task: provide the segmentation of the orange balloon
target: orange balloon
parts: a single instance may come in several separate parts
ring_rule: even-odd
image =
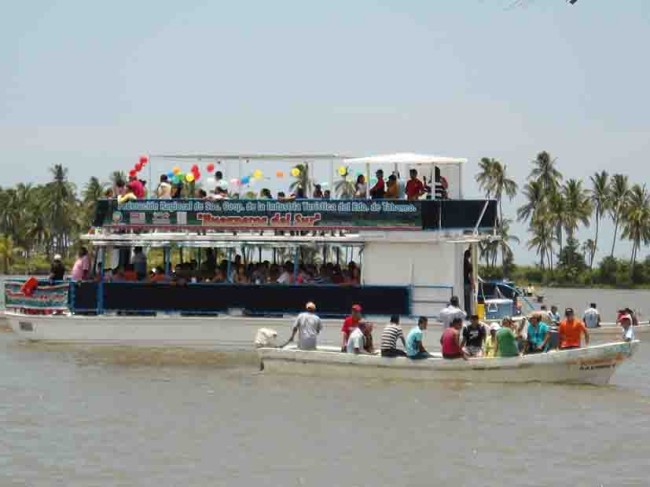
[[[279,178],[283,178],[284,176],[284,172],[282,171],[277,171],[276,173],[276,177]]]

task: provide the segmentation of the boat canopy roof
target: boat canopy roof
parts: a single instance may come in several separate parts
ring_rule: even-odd
[[[267,161],[271,160],[280,161],[316,161],[320,160],[327,161],[338,159],[347,159],[350,155],[332,154],[307,153],[299,154],[266,154],[262,153],[258,154],[253,153],[245,154],[194,153],[196,154],[155,154],[150,157],[162,159],[187,160],[205,160],[228,161],[250,160]]]
[[[468,162],[465,158],[448,157],[442,156],[411,153],[396,153],[392,154],[378,155],[373,156],[345,159],[343,162],[350,165],[359,164],[368,164],[372,165],[389,164],[405,164],[410,165],[423,164],[446,165],[458,165]]]

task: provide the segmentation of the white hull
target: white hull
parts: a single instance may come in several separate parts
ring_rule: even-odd
[[[639,341],[628,343],[622,342],[599,345],[587,348],[501,359],[448,360],[437,358],[416,361],[405,358],[383,358],[377,355],[357,355],[323,351],[284,350],[267,348],[258,350],[262,366],[265,371],[293,374],[310,375],[347,376],[353,374],[358,377],[412,380],[517,383],[537,382],[586,384],[603,385],[608,383],[617,366],[636,352]]]

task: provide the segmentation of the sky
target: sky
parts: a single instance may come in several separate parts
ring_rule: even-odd
[[[573,7],[562,0],[383,0],[167,1],[36,1],[11,3],[0,20],[0,186],[24,182],[42,183],[49,179],[48,167],[63,163],[79,188],[93,175],[106,179],[112,170],[129,170],[141,154],[171,153],[340,153],[358,156],[403,151],[430,153],[468,158],[464,181],[466,197],[481,196],[473,177],[481,156],[500,159],[514,179],[522,186],[537,152],[549,150],[566,177],[582,179],[589,185],[589,175],[602,170],[629,174],[634,182],[644,183],[650,178],[650,79],[647,48],[650,44],[650,1],[579,0]],[[516,248],[516,260],[531,263],[536,257],[526,250],[525,225],[517,224],[512,228],[524,242]],[[602,232],[602,256],[611,247],[612,229],[608,222]],[[512,217],[522,198],[504,206]],[[631,246],[617,243],[617,254],[627,256]],[[259,167],[268,175],[278,169],[264,164]],[[580,232],[581,239],[593,236],[593,228]]]

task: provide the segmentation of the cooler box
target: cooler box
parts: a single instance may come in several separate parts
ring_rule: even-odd
[[[514,316],[514,302],[510,299],[489,299],[485,301],[485,320],[500,320],[506,316],[510,317]]]

